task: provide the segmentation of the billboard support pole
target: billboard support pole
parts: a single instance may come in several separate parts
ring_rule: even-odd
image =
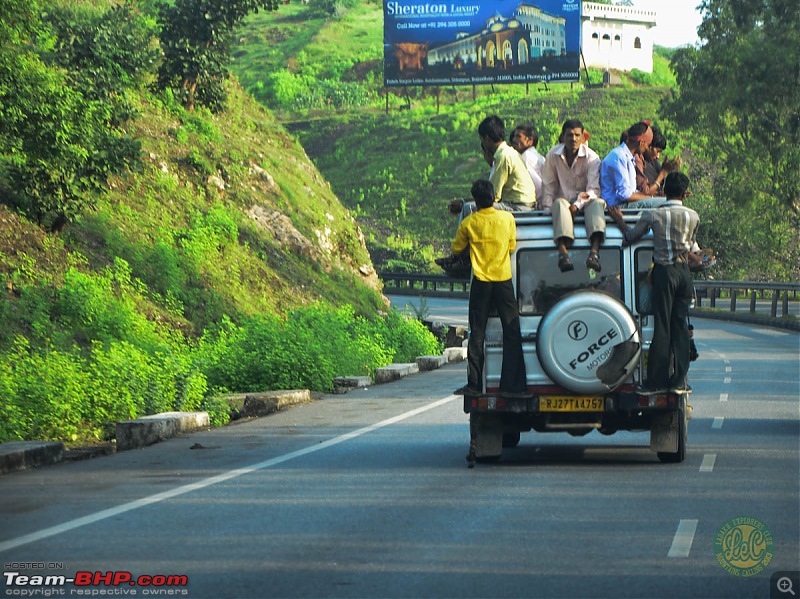
[[[580,54],[581,60],[583,63],[584,70],[586,77],[588,85],[591,86],[591,81],[589,75],[588,68],[586,64],[582,49],[582,45],[580,48]]]
[[[476,86],[477,85],[473,84],[472,89],[472,100],[475,101],[476,99]]]
[[[389,112],[389,91],[388,87],[383,89],[385,89],[385,111],[388,116]]]

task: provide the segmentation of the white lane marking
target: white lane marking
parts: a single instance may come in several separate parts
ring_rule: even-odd
[[[724,421],[724,417],[715,417],[710,428],[718,430],[722,428]]]
[[[726,366],[725,372],[729,372],[728,373],[732,372],[732,367],[728,366],[727,368]]]
[[[688,557],[690,552],[694,537],[697,527],[698,519],[682,519],[679,523],[674,539],[668,553],[668,557],[675,558],[684,557]]]
[[[701,465],[699,469],[700,472],[712,472],[715,464],[716,458],[716,454],[705,454],[702,461]]]
[[[732,380],[732,378],[730,377],[724,377],[723,383],[726,384],[730,384]]]
[[[451,395],[442,399],[372,425],[364,427],[317,444],[238,469],[227,471],[215,476],[146,497],[75,519],[0,543],[0,553],[15,548],[110,518],[143,507],[170,499],[248,474],[275,466],[279,464],[323,450],[415,416],[448,403],[460,396]]]
[[[728,394],[726,393],[721,393],[719,399],[719,401],[723,402],[727,402],[728,400]]]

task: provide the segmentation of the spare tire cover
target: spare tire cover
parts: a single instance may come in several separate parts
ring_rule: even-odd
[[[537,339],[537,353],[543,369],[552,381],[575,393],[602,393],[614,388],[627,378],[641,351],[640,338],[634,317],[623,303],[606,293],[589,290],[580,290],[564,296],[543,317],[538,328]],[[614,380],[600,380],[597,369],[611,359],[617,351],[624,349],[623,364]]]

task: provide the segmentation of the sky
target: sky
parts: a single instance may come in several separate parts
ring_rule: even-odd
[[[654,31],[654,44],[666,47],[675,47],[690,44],[694,44],[697,40],[697,27],[702,21],[701,14],[696,8],[702,0],[634,0],[634,6],[638,8],[657,11],[657,25]]]

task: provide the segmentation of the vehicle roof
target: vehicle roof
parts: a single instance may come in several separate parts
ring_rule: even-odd
[[[544,211],[532,211],[530,212],[513,212],[517,227],[517,241],[533,241],[545,239],[553,241],[553,223],[551,213]],[[607,214],[606,219],[606,243],[622,242],[622,233],[614,221]],[[583,215],[577,215],[574,220],[574,230],[576,243],[581,240],[586,241],[586,236]],[[624,221],[631,227],[638,221],[641,210],[628,210],[623,212]],[[643,239],[648,240],[652,239],[652,233],[648,232]]]

